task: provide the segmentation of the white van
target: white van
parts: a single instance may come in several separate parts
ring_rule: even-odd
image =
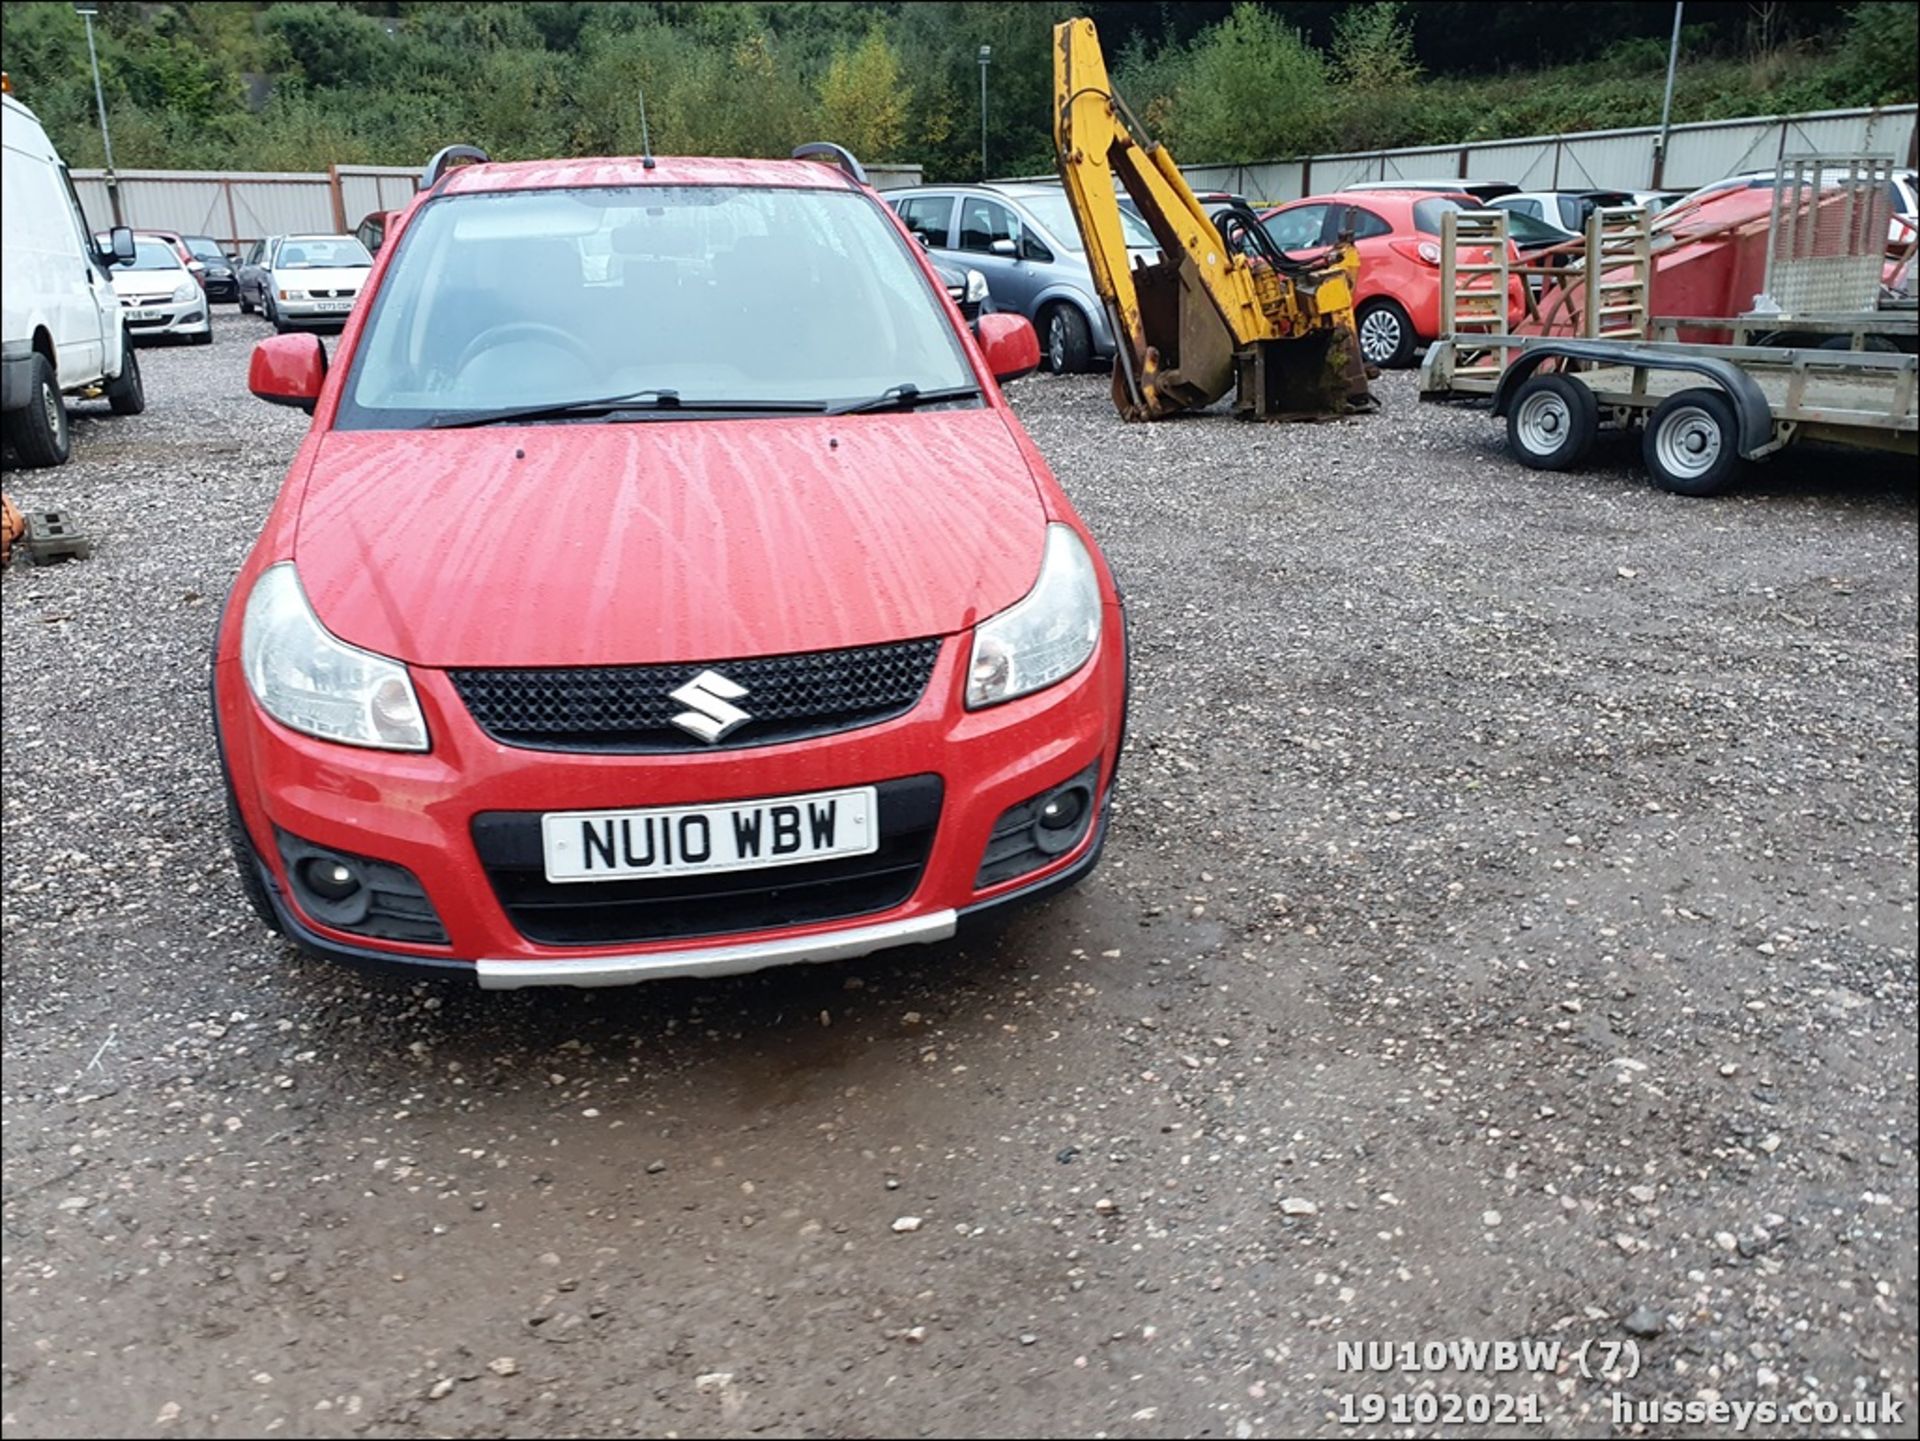
[[[0,176],[0,403],[8,438],[22,466],[55,466],[69,458],[70,440],[64,397],[105,395],[116,414],[137,414],[145,407],[138,365],[107,268],[115,259],[130,263],[135,253],[131,229],[115,229],[111,256],[97,251],[66,168],[33,113],[10,94],[0,95],[3,114],[4,172]]]

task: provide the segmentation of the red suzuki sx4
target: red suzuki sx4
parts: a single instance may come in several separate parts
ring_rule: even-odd
[[[1020,316],[986,315],[971,333],[922,254],[843,151],[789,160],[605,159],[499,164],[458,146],[429,165],[420,193],[393,227],[330,359],[312,334],[263,340],[250,362],[254,394],[311,411],[314,420],[227,603],[214,650],[214,713],[242,882],[261,918],[312,952],[352,962],[470,972],[482,987],[613,984],[851,956],[949,937],[969,914],[1067,885],[1094,866],[1104,838],[1128,692],[1124,612],[1108,566],[997,387],[1039,361],[1032,329]]]

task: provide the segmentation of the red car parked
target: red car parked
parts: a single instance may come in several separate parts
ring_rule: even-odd
[[[1078,880],[1099,855],[1125,717],[1125,615],[1107,564],[997,387],[1040,359],[1026,319],[988,314],[971,335],[916,244],[841,151],[836,162],[659,158],[431,166],[330,359],[307,333],[260,341],[249,381],[260,398],[309,409],[314,421],[230,599],[215,642],[214,708],[242,882],[261,917],[309,949],[341,960],[457,969],[485,986],[592,985],[837,958],[952,935],[960,917]]]
[[[1361,348],[1368,361],[1385,368],[1410,366],[1416,345],[1437,339],[1440,325],[1440,218],[1446,211],[1474,208],[1476,202],[1468,195],[1440,195],[1403,190],[1352,190],[1300,199],[1261,214],[1268,231],[1281,249],[1297,255],[1331,245],[1350,222],[1362,263],[1356,293],[1356,323]],[[1517,276],[1509,281],[1509,325],[1517,324],[1525,312],[1524,284]],[[1462,263],[1485,263],[1486,251],[1469,246],[1460,251]]]

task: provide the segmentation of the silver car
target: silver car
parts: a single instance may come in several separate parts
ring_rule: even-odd
[[[255,243],[242,261],[238,278],[238,299],[242,313],[250,313],[257,307],[279,332],[306,325],[343,325],[370,273],[373,261],[365,246],[353,235],[293,235],[268,237]]]
[[[1115,348],[1111,327],[1098,297],[1066,194],[1060,186],[1036,183],[1001,186],[927,186],[888,192],[884,197],[908,228],[938,256],[984,275],[994,310],[1026,315],[1038,330],[1047,367],[1058,372],[1084,371],[1110,364]],[[1121,211],[1130,255],[1158,256],[1153,235],[1137,216]]]

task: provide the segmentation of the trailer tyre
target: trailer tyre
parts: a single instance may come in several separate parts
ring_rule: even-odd
[[[1563,374],[1531,376],[1519,389],[1507,409],[1508,447],[1523,465],[1536,470],[1563,471],[1578,467],[1591,451],[1598,429],[1598,403],[1592,391],[1583,383]]]
[[[1670,395],[1652,412],[1643,434],[1643,457],[1648,470],[1657,485],[1676,494],[1699,497],[1722,494],[1739,479],[1745,464],[1739,452],[1739,429],[1733,405],[1719,389],[1693,388]]]

